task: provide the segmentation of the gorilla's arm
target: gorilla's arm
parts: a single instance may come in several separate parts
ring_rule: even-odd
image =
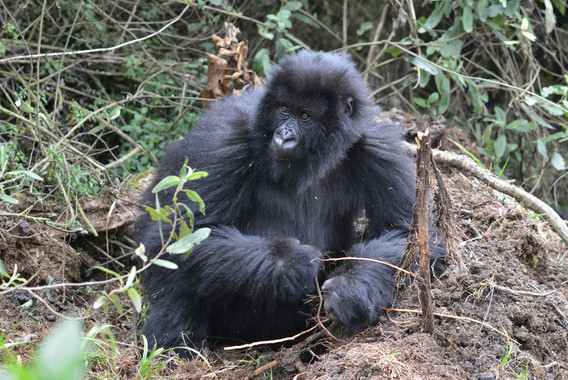
[[[206,299],[210,302],[222,302],[237,295],[247,300],[290,302],[294,303],[314,290],[316,277],[320,263],[318,251],[312,247],[300,244],[297,240],[288,238],[278,239],[271,239],[242,234],[234,227],[213,228],[211,234],[187,259],[182,261],[178,271],[183,278],[185,270],[190,273],[196,286],[193,290],[197,297]]]
[[[372,124],[372,128],[350,151],[350,161],[354,163],[350,171],[352,180],[360,193],[359,196],[364,200],[365,212],[368,222],[368,231],[364,242],[353,245],[347,253],[347,256],[375,259],[397,265],[404,251],[414,200],[414,168],[410,159],[401,153],[400,144],[401,136],[398,129],[389,122]],[[340,321],[353,332],[358,332],[376,321],[383,308],[391,304],[395,286],[393,278],[394,270],[389,266],[361,260],[350,260],[337,268],[323,285],[323,289],[326,294],[325,307],[327,313]]]
[[[405,155],[401,146],[402,136],[398,127],[389,122],[380,122],[372,125],[372,129],[360,140],[354,148],[355,162],[354,172],[363,193],[365,212],[368,222],[368,239],[376,238],[382,235],[384,231],[397,230],[407,233],[411,220],[415,194],[415,167],[411,158]]]
[[[167,259],[176,262],[179,267],[176,271],[152,266],[146,282],[146,290],[152,302],[152,311],[145,326],[144,335],[157,337],[158,346],[173,347],[191,343],[199,349],[209,336],[210,332],[221,334],[208,326],[208,321],[213,318],[228,321],[220,325],[240,324],[247,325],[253,305],[263,312],[264,320],[277,319],[278,304],[298,305],[307,294],[313,294],[315,290],[315,280],[321,263],[318,251],[312,247],[303,245],[294,239],[270,239],[241,234],[237,229],[230,227],[213,227],[210,236],[198,246],[184,260],[183,255],[170,255]],[[228,305],[235,304],[236,300],[243,309],[223,310]],[[160,241],[155,237],[149,237],[148,244]],[[229,332],[230,336],[236,336],[239,330],[237,326],[234,331]],[[186,343],[182,338],[182,333],[190,333]],[[150,251],[157,251],[161,247],[150,247]],[[258,332],[264,329],[263,325],[256,327]]]
[[[364,260],[350,260],[344,262],[332,273],[327,281],[323,284],[322,289],[325,295],[324,305],[327,315],[334,319],[338,320],[353,333],[358,332],[374,323],[378,318],[383,308],[391,304],[395,285],[393,277],[394,270],[388,266]],[[398,231],[389,231],[378,238],[356,244],[347,252],[347,256],[384,261],[396,266],[404,249],[405,235]]]

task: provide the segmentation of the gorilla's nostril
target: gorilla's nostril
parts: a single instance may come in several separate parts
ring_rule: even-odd
[[[295,148],[298,144],[298,140],[296,136],[293,132],[288,129],[278,128],[274,133],[273,138],[273,142],[279,149],[284,150],[291,150]]]

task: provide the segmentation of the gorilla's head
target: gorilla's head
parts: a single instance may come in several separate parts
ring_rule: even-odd
[[[360,137],[359,125],[364,125],[368,118],[373,117],[376,112],[369,97],[370,91],[348,56],[331,53],[300,51],[297,55],[285,57],[271,72],[251,130],[256,148],[257,159],[262,157],[262,166],[273,181],[286,187],[295,186],[302,188],[309,185],[309,181],[317,180],[339,165],[348,150]]]

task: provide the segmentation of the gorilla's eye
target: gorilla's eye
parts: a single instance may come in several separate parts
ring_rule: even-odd
[[[311,115],[309,113],[305,112],[301,112],[300,117],[302,120],[306,121],[310,119],[311,117]]]
[[[285,105],[281,105],[280,107],[280,111],[285,114],[288,114],[289,112],[289,107]]]

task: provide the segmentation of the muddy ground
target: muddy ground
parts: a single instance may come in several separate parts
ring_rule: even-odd
[[[255,347],[249,350],[227,351],[216,347],[205,354],[209,362],[172,360],[164,370],[151,378],[200,379],[283,378],[342,379],[568,379],[568,287],[567,248],[539,217],[523,208],[513,199],[484,186],[479,181],[452,168],[444,168],[444,178],[452,196],[458,224],[462,231],[460,249],[463,265],[451,263],[444,274],[432,282],[436,331],[430,335],[421,331],[421,317],[413,312],[420,309],[415,287],[399,290],[393,308],[400,311],[387,311],[377,326],[353,337],[345,334],[335,326],[326,324],[328,332],[319,328],[305,335],[291,347]],[[121,295],[124,309],[93,309],[93,303],[102,291],[116,289],[116,284],[96,284],[62,288],[61,283],[82,283],[107,278],[93,266],[101,265],[126,274],[130,266],[131,242],[125,237],[134,207],[128,201],[129,195],[120,200],[114,216],[106,221],[107,206],[87,208],[88,215],[99,215],[99,237],[67,235],[31,221],[6,217],[1,220],[0,258],[11,272],[17,263],[19,273],[29,281],[25,286],[37,288],[0,294],[0,327],[4,335],[4,343],[27,342],[10,349],[25,362],[37,344],[65,313],[84,317],[85,330],[102,323],[110,325],[116,341],[109,344],[112,360],[91,362],[87,378],[136,378],[140,366],[139,331],[143,318],[134,311],[127,297]],[[103,226],[115,226],[107,235]]]

